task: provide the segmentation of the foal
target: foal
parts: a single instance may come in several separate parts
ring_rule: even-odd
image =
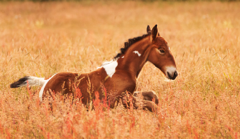
[[[136,98],[132,96],[134,91],[136,87],[136,80],[144,65],[148,61],[152,63],[164,73],[166,77],[173,80],[177,77],[178,73],[177,73],[175,61],[171,53],[166,41],[162,38],[158,32],[157,25],[155,25],[151,30],[149,26],[147,28],[147,34],[127,40],[129,41],[125,43],[125,47],[121,48],[121,52],[117,54],[111,62],[104,63],[103,65],[94,71],[89,73],[78,73],[64,72],[58,73],[54,75],[48,79],[40,78],[32,76],[26,76],[11,84],[10,87],[13,88],[29,85],[30,86],[42,86],[42,87],[39,93],[39,97],[40,101],[42,101],[47,91],[51,92],[53,91],[57,93],[66,94],[74,94],[76,88],[79,88],[82,94],[82,103],[86,105],[90,103],[95,97],[94,93],[99,91],[99,99],[102,100],[105,98],[105,92],[111,108],[113,108],[116,101],[121,98],[124,92],[129,92],[129,94],[133,99],[134,104],[135,108],[138,108],[137,102]],[[156,104],[151,101],[143,100],[143,108],[147,108],[151,111],[156,108]],[[103,87],[105,88],[106,92],[101,89]]]

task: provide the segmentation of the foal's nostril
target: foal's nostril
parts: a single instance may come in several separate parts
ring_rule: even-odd
[[[171,79],[172,78],[169,72],[167,72],[168,77]]]
[[[176,78],[178,75],[177,71],[174,72],[174,77]]]
[[[178,75],[177,71],[176,71],[172,74],[171,75],[168,71],[167,74],[169,78],[170,79],[174,80]]]

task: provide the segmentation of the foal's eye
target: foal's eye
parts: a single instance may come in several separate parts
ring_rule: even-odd
[[[165,53],[165,51],[161,49],[160,51],[159,49],[160,53],[163,53],[161,54]]]

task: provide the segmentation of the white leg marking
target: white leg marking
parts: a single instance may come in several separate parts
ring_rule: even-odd
[[[108,76],[112,77],[115,72],[115,70],[118,64],[117,59],[115,60],[107,63],[105,62],[102,66],[100,66],[104,68]]]
[[[43,92],[45,87],[49,80],[53,78],[56,74],[54,74],[54,75],[47,80],[46,80],[41,89],[39,93],[39,98],[41,102],[42,100]]]
[[[157,95],[156,92],[151,90],[151,92],[156,95]]]
[[[176,67],[170,66],[166,67],[166,69],[165,74],[167,78],[171,78],[168,76],[168,72],[171,76],[173,76],[176,70]]]
[[[133,51],[133,53],[137,54],[140,58],[141,54],[137,51]]]

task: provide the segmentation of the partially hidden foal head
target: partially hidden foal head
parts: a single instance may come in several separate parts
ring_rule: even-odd
[[[147,26],[147,31],[148,33],[151,32],[151,36],[150,37],[152,42],[149,47],[151,47],[151,50],[148,57],[148,61],[152,63],[163,72],[168,79],[174,80],[178,75],[178,73],[176,69],[176,66],[174,58],[166,41],[160,35],[157,28],[157,25],[155,25],[152,30],[151,30],[149,26]]]

